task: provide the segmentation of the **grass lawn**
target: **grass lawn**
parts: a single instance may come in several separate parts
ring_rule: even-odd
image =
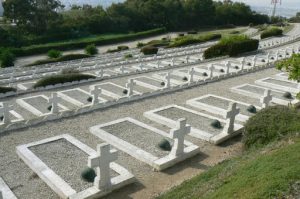
[[[286,194],[290,194],[291,187],[295,182],[300,180],[300,137],[287,141],[282,141],[262,149],[249,152],[241,157],[235,158],[224,162],[208,170],[208,171],[185,182],[181,185],[166,193],[157,198],[159,199],[221,199],[219,198],[226,199],[238,198],[245,199],[260,199],[281,197]]]

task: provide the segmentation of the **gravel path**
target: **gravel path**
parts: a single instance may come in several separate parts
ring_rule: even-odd
[[[267,79],[263,81],[266,82],[279,85],[282,86],[290,87],[292,88],[296,88],[298,87],[297,83],[295,83],[284,81],[279,80],[275,79]]]

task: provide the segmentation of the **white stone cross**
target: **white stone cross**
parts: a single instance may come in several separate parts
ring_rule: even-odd
[[[189,60],[190,58],[187,54],[186,59],[186,63],[189,63]]]
[[[268,107],[270,102],[271,102],[273,97],[272,98],[271,91],[272,90],[265,90],[263,97],[260,99],[260,103],[262,104],[262,108],[266,108]]]
[[[175,58],[173,58],[171,59],[172,65],[173,67],[175,64]]]
[[[161,62],[159,59],[157,62],[157,66],[159,69]]]
[[[110,163],[116,160],[117,160],[118,155],[116,150],[110,150],[110,145],[106,143],[101,144],[97,145],[97,154],[94,156],[90,156],[88,159],[88,167],[92,168],[96,168],[97,174],[96,178],[94,180],[94,186],[99,189],[102,190],[109,190],[111,187],[110,167]]]
[[[170,79],[171,81],[171,71],[167,72],[167,73],[164,78],[165,80],[165,88],[170,88],[171,84]]]
[[[256,65],[257,58],[258,57],[254,56],[252,62],[252,67],[255,67]]]
[[[194,80],[195,70],[194,68],[190,68],[189,73],[188,71],[189,77],[189,81],[191,84]]]
[[[3,118],[2,122],[5,124],[11,123],[11,121],[9,116],[11,109],[12,111],[12,106],[10,106],[7,102],[3,102],[1,107],[0,108],[0,115],[4,117]]]
[[[103,78],[104,73],[103,68],[100,68],[100,71],[97,71],[96,74],[98,76],[101,78]]]
[[[143,64],[141,62],[139,65],[140,70],[142,71],[143,69]]]
[[[240,109],[238,108],[237,107],[237,103],[232,102],[230,103],[225,116],[226,122],[226,124],[223,130],[223,133],[230,134],[232,134],[234,131],[234,124],[236,116],[240,113]]]
[[[174,139],[174,143],[172,149],[170,153],[171,156],[177,157],[183,154],[184,152],[184,139],[186,135],[190,133],[191,127],[191,126],[186,124],[186,119],[179,119],[177,122],[177,124],[176,129],[171,129],[170,134],[172,139]]]
[[[51,112],[53,114],[59,113],[59,108],[58,104],[61,99],[60,96],[59,98],[57,93],[52,93],[51,97],[48,99],[48,103],[51,104],[52,107]]]
[[[215,68],[213,64],[210,64],[209,66],[210,74],[210,78],[214,77],[213,76],[213,73]]]
[[[130,79],[129,79],[127,84],[126,82],[126,87],[128,91],[127,96],[132,96],[134,92],[134,91],[133,87],[137,84],[134,82],[134,79]]]
[[[227,61],[225,65],[226,67],[226,74],[229,74],[230,67],[231,65],[230,61]]]
[[[102,88],[101,90],[100,86],[94,86],[94,87],[90,92],[90,93],[93,97],[92,104],[95,105],[99,103],[99,96],[102,92]]]
[[[276,61],[279,60],[279,50],[277,50],[276,53]]]
[[[120,68],[121,74],[124,74],[125,72],[125,67],[122,65]]]
[[[270,53],[268,53],[267,56],[267,64],[271,63],[270,62]]]
[[[246,62],[246,58],[244,57],[243,56],[241,63],[242,67],[241,65],[241,70],[244,70],[244,67]]]
[[[287,56],[287,51],[288,53],[287,48],[285,48],[284,53],[284,58],[288,57]]]

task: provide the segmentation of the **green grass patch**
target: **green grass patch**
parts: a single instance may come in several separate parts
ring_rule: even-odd
[[[178,186],[157,198],[159,199],[220,199],[218,198],[227,199],[251,199],[284,198],[281,196],[288,194],[291,189],[291,185],[300,180],[300,158],[299,154],[300,148],[300,138],[293,138],[293,144],[291,142],[282,142],[275,146],[270,146],[264,149],[264,151],[258,150],[252,151],[245,154],[243,156],[226,161],[210,169],[206,172],[195,177]]]
[[[245,131],[243,139],[244,144],[248,148],[252,148],[261,147],[274,141],[279,140],[288,135],[296,132],[300,132],[300,112],[295,109],[282,106],[274,106],[260,111],[254,116],[249,119],[245,125]]]
[[[58,58],[56,58],[41,60],[35,61],[34,63],[24,66],[27,67],[33,66],[46,64],[60,62],[74,60],[78,59],[82,59],[92,57],[92,56],[84,54],[68,54],[70,55],[65,55]]]
[[[66,74],[63,74],[55,75],[47,77],[41,79],[37,82],[35,83],[33,87],[36,88],[41,87],[45,87],[51,85],[61,84],[69,82],[84,80],[93,79],[97,77],[95,76],[86,74],[74,73],[70,73]]]
[[[275,36],[281,36],[283,34],[283,30],[279,28],[275,27],[271,27],[273,28],[269,28],[265,30],[261,33],[261,39],[262,39]]]
[[[206,34],[208,35],[193,36],[189,36],[191,35],[177,37],[176,39],[172,41],[168,47],[171,48],[176,47],[180,47],[195,44],[203,43],[208,41],[220,39],[223,36],[220,34]]]
[[[0,89],[0,93],[4,94],[3,93],[11,92],[15,92],[16,90],[16,88],[8,87],[2,87],[1,85]]]
[[[166,28],[157,28],[159,29],[155,29],[147,31],[134,33],[124,34],[111,34],[101,35],[93,37],[89,37],[87,38],[74,40],[59,42],[36,45],[35,45],[12,49],[13,53],[14,53],[18,56],[25,56],[37,54],[45,53],[52,49],[60,50],[64,51],[65,50],[70,50],[74,49],[83,48],[90,44],[101,45],[113,44],[114,43],[134,40],[143,38],[155,35],[161,34],[166,32]]]

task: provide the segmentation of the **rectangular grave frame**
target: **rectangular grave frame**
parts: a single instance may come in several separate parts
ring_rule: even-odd
[[[3,199],[17,199],[17,198],[5,182],[0,176],[0,192],[2,192]]]
[[[150,76],[151,77],[144,76],[140,76],[135,78],[134,79],[134,83],[135,81],[137,85],[148,88],[152,90],[161,90],[165,87],[164,86],[160,87],[154,86],[156,85],[149,84],[145,82],[139,80],[136,78],[144,78],[151,79],[155,81],[159,81],[157,82],[161,81],[162,82],[161,80],[154,78]],[[172,83],[170,84],[173,86],[175,86]]]
[[[80,88],[73,88],[75,89],[70,89],[62,91],[57,92],[59,97],[60,97],[66,101],[76,106],[81,107],[87,107],[92,105],[92,102],[85,104],[71,97],[64,93],[67,92],[72,91],[76,91],[81,92],[90,96],[91,97],[93,96],[88,92]],[[107,102],[107,100],[103,98],[99,97],[98,98],[101,104],[102,103]]]
[[[222,119],[206,114],[196,111],[180,106],[174,104],[170,104],[172,105],[169,105],[152,110],[146,112],[145,111],[143,115],[147,118],[160,124],[165,125],[171,128],[175,127],[177,122],[177,121],[171,119],[160,115],[155,113],[157,112],[165,110],[171,108],[177,108],[188,112],[197,115],[208,118],[214,120],[218,120],[222,123],[226,123],[226,120]],[[234,126],[234,133],[230,134],[226,134],[222,132],[216,135],[214,135],[206,131],[195,128],[191,125],[191,131],[189,135],[193,137],[207,141],[214,144],[218,144],[226,140],[239,134],[241,129],[243,128],[243,126],[239,124],[235,123]],[[189,123],[188,119],[187,121],[187,125]]]
[[[178,80],[174,79],[173,80],[171,76],[170,80],[171,83],[175,85],[181,85],[187,83],[183,81],[182,82]],[[152,77],[153,77],[159,80],[164,81],[165,81],[164,76],[161,75],[157,73],[153,74],[152,73]],[[164,73],[163,70],[162,72],[158,72],[160,73]],[[171,75],[173,74],[171,71]]]
[[[269,82],[265,82],[265,80],[272,79],[280,81],[294,84],[298,84],[298,87],[300,88],[300,86],[298,83],[287,80],[272,78],[273,77],[269,77],[261,79],[255,81],[255,85],[256,84],[266,87],[276,90],[287,92],[291,92],[292,94],[296,94],[300,92],[300,89],[297,89],[299,88],[293,88],[278,84],[271,83]]]
[[[25,101],[26,100],[28,100],[32,98],[41,97],[47,100],[50,100],[48,99],[50,98],[45,95],[35,95],[37,96],[32,96],[18,99],[16,100],[17,104],[26,109],[26,110],[39,117],[51,115],[51,111],[48,113],[43,113],[33,106]],[[59,103],[58,102],[58,106],[62,109],[60,112],[69,111],[69,109],[68,108],[64,106]]]
[[[100,86],[102,93],[102,94],[110,97],[115,99],[119,99],[127,96],[121,96],[112,92],[108,90],[103,89],[102,90],[101,85],[109,84],[120,88],[124,90],[127,88],[124,87],[111,82],[104,82],[106,83],[96,84],[89,86],[90,91],[91,90],[94,89],[95,86]],[[142,93],[135,91],[133,91],[134,94],[132,95],[139,95]]]
[[[108,126],[127,121],[132,123],[136,125],[149,130],[159,135],[172,139],[169,134],[139,121],[129,117],[126,117],[103,124],[90,127],[90,132],[97,137],[112,145],[120,150],[121,150],[140,161],[145,162],[156,170],[159,171],[163,170],[172,166],[179,162],[183,161],[199,153],[200,152],[199,147],[190,142],[185,140],[184,143],[185,147],[183,156],[177,157],[171,156],[170,154],[164,157],[160,158],[144,150],[105,131],[100,128]]]
[[[247,84],[244,84],[230,88],[231,92],[237,93],[242,95],[257,99],[261,99],[262,95],[241,89],[239,88],[246,86],[250,86],[255,87],[266,90],[270,90],[276,92],[282,93],[283,96],[284,92],[282,91],[277,90],[264,87],[256,85],[245,83]],[[286,100],[278,98],[275,96],[273,96],[272,102],[280,105],[284,105],[286,106],[290,104],[288,103],[297,104],[300,102],[300,101],[296,99],[292,100],[289,101],[288,99]]]
[[[133,183],[135,180],[134,176],[126,169],[120,165],[114,162],[110,163],[110,168],[120,175],[111,178],[112,188],[111,190],[100,190],[94,186],[91,187],[78,193],[66,182],[52,170],[40,159],[32,152],[31,152],[29,148],[35,146],[44,144],[56,141],[62,139],[64,139],[86,153],[90,156],[96,155],[96,151],[91,148],[68,134],[64,134],[62,135],[53,137],[23,145],[17,146],[16,150],[18,155],[43,181],[56,193],[61,197],[65,199],[83,199],[88,198],[101,197],[108,194],[114,190],[118,189],[129,184]]]
[[[288,75],[284,72],[280,73],[277,74],[273,76],[275,77],[275,78],[279,80],[287,80],[292,81],[294,80],[289,80],[288,77]]]
[[[37,81],[33,81],[29,82],[21,83],[17,84],[17,88],[24,91],[31,89],[31,88],[24,85],[29,84],[35,84],[36,82]]]
[[[223,116],[226,114],[227,110],[211,105],[201,102],[197,101],[208,97],[213,97],[228,101],[247,106],[250,106],[251,104],[246,103],[223,97],[211,94],[207,94],[200,97],[194,98],[186,101],[186,104],[199,109],[209,112],[214,114]],[[240,113],[236,117],[237,120],[242,122],[246,122],[250,117],[246,115],[244,115]],[[256,110],[261,110],[261,107],[255,106],[258,109]]]

